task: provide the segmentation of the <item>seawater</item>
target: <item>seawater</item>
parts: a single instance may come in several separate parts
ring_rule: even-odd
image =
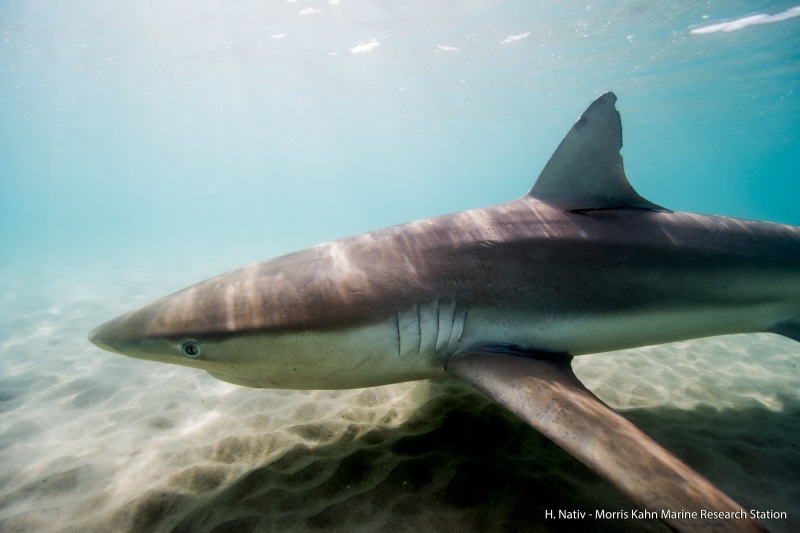
[[[495,405],[451,383],[414,383],[357,391],[331,392],[249,390],[222,383],[194,370],[135,361],[101,352],[86,341],[87,331],[110,317],[224,270],[340,237],[410,220],[508,201],[525,193],[573,121],[597,95],[613,89],[622,115],[626,172],[641,196],[672,209],[800,225],[800,19],[796,2],[580,2],[466,1],[386,3],[368,0],[116,3],[69,0],[62,2],[13,1],[0,3],[0,529],[11,531],[280,529],[513,531],[532,526],[559,530],[566,524],[546,519],[546,510],[617,511],[631,506],[600,479]],[[791,531],[800,526],[797,437],[800,432],[800,347],[768,334],[710,339],[577,359],[576,372],[596,393],[750,509],[787,516],[764,521],[775,531]],[[658,528],[655,521],[620,519],[593,524],[614,529]]]

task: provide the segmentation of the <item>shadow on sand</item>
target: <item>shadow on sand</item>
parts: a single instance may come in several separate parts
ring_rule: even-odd
[[[499,532],[564,530],[569,521],[547,518],[547,511],[582,511],[588,515],[574,526],[587,531],[666,531],[657,520],[592,518],[596,510],[626,511],[630,517],[634,506],[602,479],[499,406],[453,382],[432,384],[448,390],[427,403],[400,429],[376,429],[357,437],[347,436],[330,445],[294,448],[278,459],[234,479],[226,479],[224,467],[201,467],[173,479],[174,492],[155,491],[119,510],[111,520],[132,530],[187,531],[382,531]],[[800,434],[800,404],[787,404],[782,412],[759,409],[718,411],[653,408],[624,411],[624,415],[727,492],[746,509],[788,511],[789,519],[764,522],[773,531],[798,530],[800,522],[790,506],[800,500],[796,475],[800,468],[797,445]],[[292,429],[314,440],[316,427],[300,425]]]

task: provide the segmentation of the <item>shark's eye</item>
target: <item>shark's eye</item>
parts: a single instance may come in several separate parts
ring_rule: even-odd
[[[187,341],[182,346],[182,351],[184,355],[191,358],[195,358],[199,357],[201,353],[201,349],[199,344],[192,341]]]

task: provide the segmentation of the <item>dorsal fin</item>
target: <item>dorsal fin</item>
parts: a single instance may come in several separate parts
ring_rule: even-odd
[[[547,203],[551,203],[570,210],[592,210],[625,207],[669,211],[644,199],[635,191],[626,178],[620,150],[622,146],[622,130],[620,116],[614,105],[617,98],[611,91],[596,99],[586,110],[564,138],[544,168],[528,195]]]

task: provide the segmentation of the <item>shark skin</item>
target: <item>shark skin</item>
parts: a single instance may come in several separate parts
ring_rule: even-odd
[[[737,503],[604,404],[576,379],[568,362],[575,356],[722,334],[772,332],[800,341],[800,227],[670,211],[639,197],[626,178],[621,156],[622,132],[613,92],[595,100],[570,130],[527,195],[504,204],[427,219],[342,239],[235,270],[192,286],[101,325],[90,334],[90,340],[103,349],[133,357],[204,369],[218,379],[249,387],[307,389],[345,389],[440,377],[448,372],[490,396],[593,469],[645,510],[674,512],[663,521],[680,531],[708,530],[749,531],[764,529],[749,519],[689,519],[681,511],[739,512]]]

